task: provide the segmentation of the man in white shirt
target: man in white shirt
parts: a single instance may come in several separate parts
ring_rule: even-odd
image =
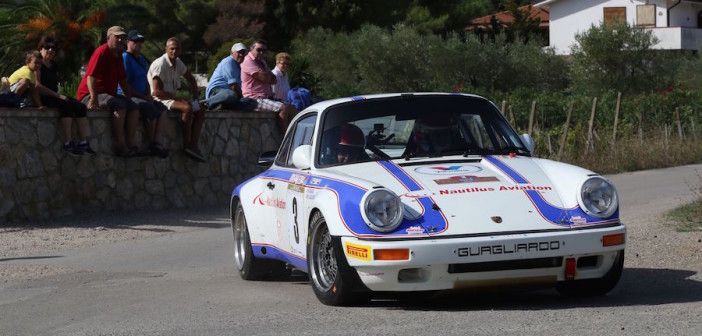
[[[173,36],[167,40],[165,54],[154,61],[151,65],[147,74],[148,79],[151,86],[151,93],[154,99],[161,102],[170,110],[182,113],[183,129],[184,152],[191,158],[200,162],[207,162],[198,147],[199,139],[204,121],[204,107],[197,100],[199,96],[199,89],[194,77],[179,58],[181,50],[179,40]],[[181,87],[181,75],[189,82],[193,102],[176,97],[176,90]]]

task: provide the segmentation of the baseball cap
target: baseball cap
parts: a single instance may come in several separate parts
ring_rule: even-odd
[[[243,50],[247,50],[248,49],[245,44],[241,43],[237,43],[232,46],[231,51],[236,52]]]
[[[116,35],[114,36],[121,35],[126,35],[126,33],[122,27],[120,26],[111,26],[107,31],[107,36]]]
[[[145,36],[141,34],[140,34],[138,30],[131,30],[127,35],[127,40],[136,41],[141,41],[145,40]]]

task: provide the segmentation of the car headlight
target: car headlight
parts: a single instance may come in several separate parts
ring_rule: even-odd
[[[598,176],[587,179],[583,184],[579,195],[581,207],[588,215],[590,215],[601,218],[606,218],[612,215],[618,208],[618,196],[614,185],[606,179]]]
[[[363,208],[362,213],[367,225],[372,229],[379,232],[389,232],[395,230],[401,223],[403,216],[403,206],[398,196],[392,192],[384,189],[377,189],[365,195],[364,199],[361,203]]]

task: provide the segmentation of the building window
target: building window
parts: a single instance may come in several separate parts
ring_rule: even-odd
[[[655,5],[652,4],[648,5],[637,5],[637,18],[636,25],[643,27],[656,27],[656,21],[655,12],[656,10]]]
[[[626,23],[626,7],[603,7],[604,13],[603,20],[605,24],[610,24],[618,21],[619,22]]]

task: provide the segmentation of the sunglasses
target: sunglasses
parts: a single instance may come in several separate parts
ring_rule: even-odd
[[[53,50],[55,51],[57,49],[55,45],[44,45],[42,48],[46,50]]]
[[[240,50],[236,52],[239,54],[246,54],[247,52],[247,50]]]
[[[265,52],[268,50],[265,48],[256,48],[256,51],[259,52]]]

